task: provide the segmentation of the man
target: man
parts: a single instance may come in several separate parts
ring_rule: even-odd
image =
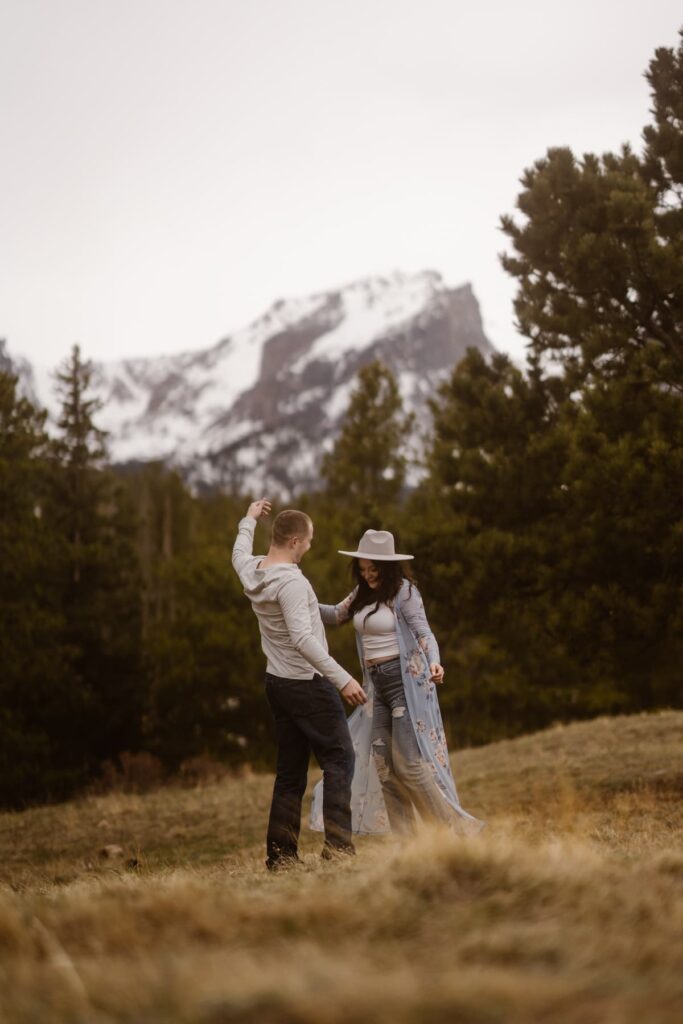
[[[262,647],[267,659],[266,694],[275,721],[277,744],[277,766],[267,836],[267,867],[273,869],[297,862],[301,812],[311,750],[322,768],[324,782],[323,815],[325,835],[322,857],[352,852],[350,797],[354,763],[354,755],[340,695],[353,707],[368,701],[360,684],[330,656],[315,593],[298,566],[313,540],[313,523],[305,513],[293,510],[282,511],[273,522],[271,547],[265,557],[252,555],[255,526],[258,520],[269,515],[271,503],[265,498],[250,504],[246,517],[240,521],[231,559],[258,618]]]

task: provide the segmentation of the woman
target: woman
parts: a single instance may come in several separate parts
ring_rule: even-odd
[[[415,584],[404,573],[400,563],[412,559],[411,555],[395,553],[393,535],[387,531],[367,530],[355,551],[338,552],[353,559],[352,571],[358,586],[338,605],[319,605],[324,624],[337,625],[353,619],[368,701],[347,719],[357,758],[352,789],[353,832],[380,833],[390,829],[397,834],[409,834],[415,829],[414,807],[425,821],[450,824],[462,831],[477,831],[484,825],[461,808],[453,780],[435,686],[444,679],[437,642],[428,625],[421,596]],[[320,782],[314,792],[311,828],[321,827],[322,786]]]

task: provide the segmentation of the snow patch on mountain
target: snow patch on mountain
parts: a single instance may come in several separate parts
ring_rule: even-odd
[[[428,272],[413,277],[397,273],[388,278],[379,278],[351,285],[343,294],[343,316],[337,326],[320,337],[311,347],[291,368],[294,373],[301,370],[307,361],[318,359],[333,361],[351,352],[361,350],[377,339],[417,318],[433,298],[438,276]]]

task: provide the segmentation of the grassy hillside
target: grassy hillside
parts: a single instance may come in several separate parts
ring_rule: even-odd
[[[304,866],[274,877],[263,869],[263,838],[272,777],[258,776],[229,780],[199,789],[167,789],[144,796],[114,794],[0,817],[0,1020],[11,1022],[127,1022],[225,1024],[232,1022],[447,1022],[679,1022],[683,995],[683,712],[667,712],[577,724],[457,754],[454,765],[463,805],[490,823],[483,835],[465,840],[428,830],[403,848],[389,839],[364,839],[354,860],[339,865],[319,862],[320,836],[304,833]],[[115,843],[124,855],[105,860],[98,851]]]

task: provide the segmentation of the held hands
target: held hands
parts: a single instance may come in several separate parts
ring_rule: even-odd
[[[430,664],[430,681],[440,685],[443,682],[444,674],[444,667],[435,662]]]
[[[359,706],[367,703],[367,696],[364,690],[355,679],[351,679],[340,691],[342,696],[347,703],[352,706]]]
[[[247,511],[246,515],[256,520],[267,517],[269,515],[271,508],[271,503],[267,498],[263,498],[251,503]]]

